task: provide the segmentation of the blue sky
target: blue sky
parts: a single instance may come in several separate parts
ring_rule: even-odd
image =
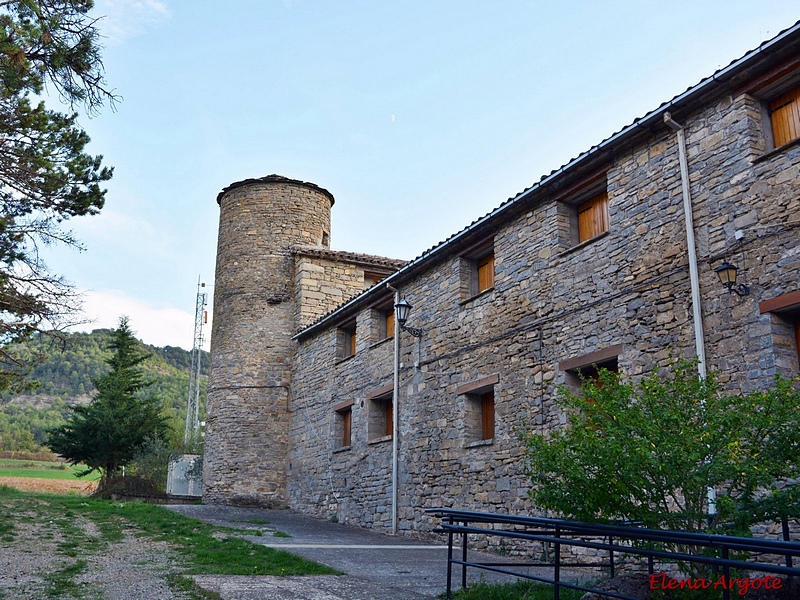
[[[83,292],[86,316],[95,321],[81,328],[112,327],[124,313],[145,343],[191,347],[197,276],[213,290],[218,211],[215,195],[231,182],[274,173],[319,184],[334,195],[331,247],[410,260],[600,141],[800,19],[798,1],[708,1],[702,2],[596,1],[380,1],[231,0],[225,3],[181,0],[96,0],[108,83],[122,98],[116,109],[80,121],[92,138],[90,150],[116,169],[102,214],[69,222],[86,251],[50,248],[45,260]]]

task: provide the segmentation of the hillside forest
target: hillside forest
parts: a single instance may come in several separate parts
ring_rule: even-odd
[[[93,379],[110,369],[105,360],[112,354],[108,349],[113,333],[112,329],[98,329],[88,333],[66,333],[59,341],[46,336],[39,337],[29,346],[30,351],[47,357],[29,375],[39,386],[23,395],[0,398],[0,451],[40,451],[45,444],[47,430],[62,424],[68,416],[70,406],[89,401],[94,391]],[[191,364],[191,352],[178,347],[159,347],[141,344],[150,357],[141,365],[146,377],[154,383],[142,393],[155,395],[161,400],[164,413],[169,419],[172,431],[172,447],[180,447],[183,441]],[[205,403],[209,354],[203,351],[201,366],[200,421],[205,421]]]

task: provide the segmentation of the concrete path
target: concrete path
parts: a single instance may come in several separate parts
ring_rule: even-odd
[[[268,576],[195,576],[198,585],[210,591],[218,592],[224,600],[402,600],[431,599],[445,591],[447,559],[446,536],[442,535],[442,543],[427,543],[398,536],[391,536],[341,524],[332,523],[286,510],[269,510],[207,505],[179,505],[167,507],[176,512],[214,524],[240,529],[253,529],[255,535],[246,537],[252,542],[286,550],[345,572],[345,576],[272,577]],[[484,571],[484,578],[489,581],[514,579]],[[540,567],[539,572],[546,576],[552,576],[552,569]],[[470,579],[475,582],[481,575],[475,570],[471,570]],[[454,572],[453,587],[458,590],[459,576]],[[273,537],[272,531],[279,531],[291,537]],[[484,555],[487,561],[498,561],[497,555]],[[476,560],[479,554],[470,552],[470,560]],[[256,530],[263,530],[262,536],[255,536]]]

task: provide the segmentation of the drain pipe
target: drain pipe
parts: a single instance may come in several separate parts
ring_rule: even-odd
[[[666,125],[676,132],[678,145],[681,176],[683,204],[684,208],[688,258],[692,299],[693,319],[696,353],[698,360],[698,373],[701,379],[706,379],[706,362],[699,280],[693,222],[692,213],[692,205],[690,192],[688,166],[686,155],[686,149],[684,127],[672,119],[670,112],[665,112],[663,118]]]
[[[398,528],[398,438],[399,430],[398,426],[399,418],[399,348],[400,328],[396,317],[397,309],[395,308],[400,301],[400,291],[389,284],[386,284],[388,289],[394,292],[395,327],[393,344],[394,348],[393,389],[393,401],[392,411],[393,415],[392,432],[392,450],[391,511],[391,534],[396,536]]]
[[[670,112],[665,112],[663,118],[666,125],[676,132],[678,145],[681,176],[683,204],[684,208],[688,258],[689,264],[696,352],[698,360],[698,374],[701,379],[705,379],[707,375],[705,349],[698,270],[692,213],[692,205],[690,192],[688,166],[687,160],[684,127],[672,119]],[[710,487],[707,490],[708,511],[711,518],[716,514],[716,496],[714,488]]]

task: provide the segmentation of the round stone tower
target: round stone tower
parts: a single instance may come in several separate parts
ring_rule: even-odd
[[[293,366],[296,305],[294,290],[294,262],[290,247],[298,244],[329,247],[330,211],[335,199],[329,192],[313,184],[271,175],[258,179],[250,179],[231,184],[217,196],[220,213],[211,341],[211,360],[208,391],[204,467],[204,500],[210,503],[274,506],[285,506],[291,374]]]

